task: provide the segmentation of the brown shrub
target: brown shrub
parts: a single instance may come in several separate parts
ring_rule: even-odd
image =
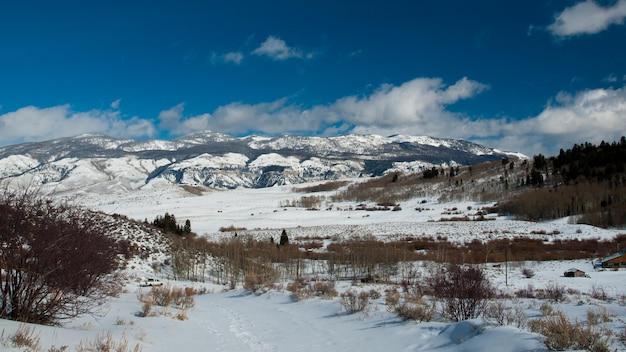
[[[312,290],[316,296],[321,297],[328,299],[336,297],[338,293],[337,292],[335,288],[335,283],[330,281],[318,281],[313,284],[313,290]]]
[[[544,342],[549,349],[554,350],[579,349],[584,349],[590,351],[609,351],[607,341],[599,332],[590,327],[584,327],[577,322],[571,323],[562,312],[558,312],[557,314],[540,319],[530,321],[528,325],[531,331],[545,336]]]
[[[451,265],[444,269],[440,270],[431,275],[428,282],[434,296],[443,302],[443,315],[453,320],[458,321],[476,318],[481,314],[485,304],[485,300],[493,296],[493,290],[489,281],[480,268],[470,267],[465,267],[457,265]]]
[[[55,324],[61,320],[92,312],[105,300],[117,282],[116,271],[124,265],[124,257],[128,252],[128,243],[111,238],[98,214],[63,205],[59,205],[29,193],[18,195],[0,191],[0,242],[2,246],[0,253],[0,288],[0,318],[43,324]]]
[[[385,300],[385,304],[387,308],[387,310],[391,312],[396,310],[397,306],[399,305],[400,299],[400,294],[396,289],[386,290]]]
[[[361,292],[358,294],[351,290],[345,292],[340,295],[341,299],[341,304],[344,310],[349,314],[351,314],[363,311],[367,309],[369,305],[370,297],[368,292]]]
[[[406,301],[396,306],[395,311],[398,316],[404,319],[409,320],[415,320],[419,322],[430,321],[433,319],[434,315],[436,309],[435,304],[427,304],[421,300],[417,302],[410,302]]]
[[[551,282],[542,290],[537,290],[537,297],[543,299],[547,299],[551,300],[555,302],[562,302],[565,298],[565,288],[557,283],[555,282]]]
[[[604,301],[608,301],[608,296],[605,290],[602,286],[599,286],[593,285],[591,290],[590,295],[592,298]]]
[[[243,288],[251,292],[256,293],[261,289],[266,290],[272,287],[278,278],[278,273],[272,268],[270,264],[264,264],[253,267],[248,271],[244,277],[244,281]]]

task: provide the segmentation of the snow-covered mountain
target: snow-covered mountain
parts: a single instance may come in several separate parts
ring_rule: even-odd
[[[334,137],[313,137],[291,136],[270,137],[252,136],[239,138],[206,130],[169,141],[163,140],[137,141],[90,134],[41,142],[0,147],[0,181],[18,182],[41,187],[48,191],[63,192],[123,192],[167,183],[227,189],[241,187],[264,187],[320,180],[383,174],[392,170],[413,171],[439,164],[470,164],[502,158],[506,153],[466,141],[418,136],[349,135]]]

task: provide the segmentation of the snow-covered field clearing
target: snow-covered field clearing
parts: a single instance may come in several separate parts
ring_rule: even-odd
[[[246,233],[258,238],[277,237],[281,228],[286,228],[292,238],[305,237],[335,237],[339,239],[372,236],[385,240],[393,240],[409,236],[447,237],[450,242],[467,242],[475,239],[486,240],[505,237],[523,236],[548,240],[561,239],[590,238],[609,239],[626,230],[608,230],[586,225],[568,224],[566,219],[541,223],[513,220],[501,216],[491,221],[438,221],[444,218],[475,214],[478,209],[492,204],[467,201],[440,203],[434,198],[417,198],[401,203],[401,211],[356,211],[354,202],[331,202],[329,198],[318,211],[289,207],[280,207],[284,202],[294,200],[304,196],[330,196],[333,192],[323,192],[307,194],[292,191],[294,187],[303,187],[311,184],[254,189],[244,188],[226,191],[209,191],[197,196],[178,187],[162,184],[123,195],[94,195],[89,193],[76,196],[76,200],[82,205],[109,213],[121,213],[137,220],[152,219],[167,212],[175,215],[179,220],[190,219],[194,232],[212,238],[228,235],[219,233],[219,228],[233,226],[247,229]],[[461,213],[456,215],[442,214],[452,208]],[[326,210],[332,204],[332,210]]]
[[[252,294],[239,286],[231,291],[220,285],[168,280],[168,269],[156,274],[151,264],[165,262],[168,253],[158,251],[146,259],[134,258],[126,270],[131,279],[126,291],[101,307],[101,315],[79,317],[56,327],[30,325],[40,342],[41,351],[47,351],[50,346],[70,346],[68,351],[110,333],[114,340],[127,340],[130,347],[137,345],[144,351],[516,351],[546,351],[542,336],[531,332],[527,326],[501,325],[485,317],[458,323],[449,321],[438,312],[430,323],[404,320],[385,306],[385,290],[400,288],[389,285],[354,283],[350,281],[337,281],[335,288],[341,293],[350,290],[361,292],[378,291],[381,297],[373,299],[367,311],[349,315],[343,310],[338,297],[332,299],[312,298],[296,301],[286,289],[287,281],[260,295]],[[280,206],[303,196],[330,196],[333,192],[307,193],[294,192],[293,188],[307,185],[205,192],[196,195],[176,186],[155,183],[128,194],[95,194],[91,193],[75,194],[70,198],[78,204],[110,214],[119,213],[137,220],[151,219],[166,212],[175,214],[179,222],[190,219],[194,232],[211,239],[231,237],[232,233],[218,231],[222,227],[234,226],[248,229],[238,232],[259,239],[278,238],[282,228],[286,228],[290,238],[328,238],[332,241],[372,236],[382,240],[393,240],[409,237],[444,237],[455,243],[520,236],[545,240],[587,238],[609,239],[626,231],[617,229],[607,230],[585,225],[569,224],[567,219],[538,223],[514,220],[489,214],[486,221],[439,221],[443,218],[468,216],[473,219],[479,209],[494,204],[469,201],[439,203],[435,197],[417,198],[401,203],[399,211],[356,211],[354,202],[331,202],[328,197],[319,210]],[[626,271],[595,271],[588,260],[510,263],[506,283],[504,263],[482,265],[491,284],[509,298],[499,299],[511,310],[520,309],[528,320],[542,319],[547,303],[556,311],[562,311],[569,319],[588,326],[588,311],[603,311],[608,318],[596,328],[612,333],[609,343],[611,350],[624,350],[626,346],[620,339],[626,328]],[[148,290],[138,288],[137,277],[159,277],[167,284],[178,287],[206,287],[211,293],[194,296],[195,305],[185,310],[186,320],[175,319],[181,309],[156,307],[154,316],[140,317],[142,306],[137,294]],[[568,291],[563,301],[551,302],[545,299],[516,297],[516,292],[530,287],[539,290],[555,284]],[[23,351],[12,344],[9,338],[20,328],[20,323],[0,319],[0,351]],[[416,276],[423,283],[432,272],[433,262],[418,262]],[[562,273],[571,268],[583,269],[590,277],[565,279]],[[608,298],[598,299],[590,296],[595,289],[605,292]],[[534,277],[526,278],[521,272],[522,267],[534,270]],[[161,248],[162,244],[154,243],[155,248]]]
[[[51,346],[76,346],[110,333],[115,340],[126,339],[131,347],[137,344],[144,351],[428,351],[534,351],[545,350],[541,336],[510,326],[498,326],[492,322],[480,319],[456,323],[441,320],[419,323],[402,320],[385,309],[383,291],[391,286],[379,285],[353,285],[349,282],[337,282],[338,292],[350,289],[361,291],[378,290],[383,296],[374,301],[366,313],[347,314],[343,312],[338,299],[328,300],[317,298],[296,302],[284,290],[273,290],[260,295],[250,294],[241,289],[225,291],[223,286],[184,282],[168,282],[172,285],[206,287],[211,293],[195,296],[195,305],[187,310],[187,319],[182,321],[175,319],[178,309],[172,307],[163,309],[156,316],[141,317],[137,314],[141,308],[137,293],[148,290],[129,283],[127,291],[101,308],[101,315],[84,317],[70,321],[59,327],[30,325],[40,340],[40,346],[44,352]],[[625,327],[626,307],[617,298],[626,292],[626,272],[594,272],[586,261],[517,263],[510,267],[509,287],[505,287],[503,270],[487,265],[487,273],[493,283],[508,293],[531,284],[539,289],[552,282],[581,292],[569,295],[565,302],[552,304],[555,309],[565,312],[571,319],[586,322],[588,309],[594,310],[601,306],[607,309],[611,321],[602,323],[603,327],[618,333]],[[543,300],[521,299],[507,301],[510,306],[520,306],[529,319],[540,319]],[[0,330],[5,338],[11,336],[18,328],[20,323],[0,319]],[[563,278],[561,272],[573,266],[588,272],[590,278]],[[602,287],[612,299],[606,302],[590,298],[587,294],[595,287]],[[516,266],[532,268],[536,274],[532,279],[523,278]],[[5,341],[2,351],[22,351]],[[612,347],[617,350],[625,347],[614,340]]]

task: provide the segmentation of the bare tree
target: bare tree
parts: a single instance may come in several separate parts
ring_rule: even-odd
[[[443,305],[443,315],[453,320],[458,321],[476,318],[482,313],[487,299],[493,296],[493,289],[481,269],[476,267],[455,265],[451,265],[446,268],[438,271],[429,278],[428,282],[434,296],[442,301]]]
[[[51,201],[35,197],[27,192],[20,194],[4,191],[0,197],[0,317],[34,323],[53,324],[60,320],[91,312],[107,295],[115,284],[114,272],[123,264],[123,256],[129,252],[127,242],[117,241],[107,236],[96,215],[76,208],[62,205],[55,205]]]

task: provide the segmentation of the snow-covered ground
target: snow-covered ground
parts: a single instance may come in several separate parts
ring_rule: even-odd
[[[581,238],[609,239],[626,230],[607,230],[585,225],[568,224],[566,220],[538,223],[513,220],[501,216],[492,221],[449,221],[439,222],[443,218],[475,214],[480,207],[493,205],[467,201],[440,203],[434,198],[425,199],[417,198],[401,203],[401,211],[356,211],[354,202],[331,202],[329,198],[316,212],[302,208],[282,207],[280,205],[304,196],[330,196],[332,192],[306,194],[292,191],[294,187],[303,187],[311,184],[254,189],[244,188],[226,191],[209,191],[201,195],[195,195],[167,184],[157,184],[123,196],[82,194],[76,199],[80,204],[109,213],[120,213],[139,220],[151,219],[166,212],[174,214],[179,220],[190,219],[194,231],[199,234],[219,238],[218,228],[232,226],[248,229],[247,233],[260,238],[275,236],[280,229],[287,228],[292,238],[330,236],[344,239],[359,236],[374,236],[388,241],[408,236],[444,236],[453,242],[463,242],[475,239],[486,240],[497,238],[521,236],[538,238],[547,240]],[[443,213],[455,207],[460,214],[452,215]],[[326,210],[331,204],[333,210]]]
[[[100,308],[102,315],[79,317],[56,327],[32,325],[45,352],[49,346],[75,346],[82,342],[91,341],[99,335],[110,333],[117,339],[126,338],[131,346],[137,344],[145,351],[462,351],[545,351],[541,336],[510,326],[498,326],[480,319],[456,323],[438,317],[432,322],[403,321],[385,309],[384,298],[376,299],[368,313],[344,314],[338,299],[324,300],[317,298],[295,302],[284,289],[275,289],[261,295],[249,294],[241,289],[226,291],[219,285],[169,281],[174,286],[206,286],[212,293],[196,296],[194,306],[187,311],[188,319],[181,321],[173,318],[178,310],[170,308],[158,316],[138,317],[140,306],[137,283],[128,283],[127,291]],[[295,192],[293,188],[307,185],[286,186],[258,189],[239,189],[227,191],[207,191],[198,195],[163,181],[151,183],[126,195],[74,191],[70,200],[88,208],[126,215],[137,220],[150,219],[167,212],[175,214],[178,220],[190,219],[194,232],[215,239],[232,235],[218,232],[220,227],[234,226],[248,228],[242,232],[259,238],[277,237],[281,228],[287,228],[291,238],[306,237],[328,237],[338,239],[371,236],[386,240],[412,236],[445,236],[449,241],[458,242],[520,236],[544,239],[598,238],[608,239],[626,231],[617,229],[607,230],[585,225],[569,224],[566,219],[540,223],[520,221],[488,215],[489,221],[439,221],[443,218],[473,216],[478,209],[493,204],[468,201],[441,203],[434,198],[417,198],[401,203],[401,211],[356,211],[354,202],[332,202],[328,199],[315,211],[280,205],[303,196],[330,196],[332,192],[309,194]],[[566,301],[553,305],[574,320],[585,322],[588,310],[604,307],[612,318],[603,327],[617,334],[625,329],[626,309],[623,296],[626,291],[626,271],[594,271],[589,261],[575,261],[510,263],[506,286],[503,265],[490,264],[483,266],[490,281],[500,291],[511,294],[530,285],[537,289],[556,284],[572,289]],[[164,262],[164,244],[149,242],[154,252],[148,260],[134,259],[126,271],[131,277],[152,276],[151,261]],[[21,351],[5,341],[20,327],[18,322],[0,320],[0,351]],[[541,299],[513,299],[506,304],[521,306],[530,320],[540,318]],[[345,281],[336,283],[339,291],[376,289],[383,295],[388,285],[361,285]],[[581,269],[590,276],[585,278],[565,278],[562,273],[569,268]],[[602,301],[588,297],[591,290],[601,288],[612,300]],[[529,279],[521,275],[521,268],[533,269],[535,276]],[[432,263],[418,263],[423,278]],[[613,338],[610,348],[618,350],[625,347]],[[151,241],[143,236],[134,241]]]
[[[324,300],[317,298],[296,302],[284,291],[273,290],[261,295],[250,294],[241,289],[226,291],[219,285],[182,282],[169,282],[179,286],[206,287],[211,293],[195,296],[195,305],[187,311],[188,319],[181,321],[173,318],[178,311],[174,308],[165,309],[157,316],[139,317],[140,303],[137,296],[142,289],[131,283],[125,292],[102,307],[99,316],[87,316],[67,322],[61,327],[32,326],[44,351],[50,346],[76,346],[81,342],[92,341],[99,335],[111,333],[116,340],[127,339],[131,346],[137,344],[145,351],[416,351],[530,351],[545,350],[541,336],[510,326],[498,326],[479,319],[458,323],[442,320],[420,323],[400,320],[395,314],[386,311],[383,298],[377,299],[366,313],[344,314],[338,299]],[[569,262],[515,263],[510,267],[509,280],[510,286],[505,288],[503,268],[495,269],[489,264],[486,271],[494,284],[511,292],[530,284],[539,289],[552,282],[580,291],[580,295],[569,296],[569,300],[553,306],[573,319],[584,322],[588,310],[603,306],[608,310],[612,320],[603,326],[617,331],[624,328],[626,308],[617,301],[601,302],[584,295],[594,287],[602,287],[613,299],[626,292],[626,272],[594,272],[586,261],[567,261]],[[541,316],[539,300],[521,300],[514,303],[522,306],[530,320]],[[340,292],[350,289],[361,290],[377,289],[381,292],[389,286],[379,285],[353,286],[348,282],[341,282],[336,285]],[[562,271],[574,267],[587,271],[590,278],[563,278]],[[0,331],[4,331],[4,336],[10,336],[18,329],[19,323],[0,319]],[[533,268],[537,276],[530,279],[523,278],[519,271],[521,267]],[[3,351],[20,351],[5,344]],[[613,340],[613,347],[619,349],[621,345]]]
[[[138,343],[144,351],[318,351],[476,351],[524,351],[543,348],[537,336],[509,327],[484,327],[478,322],[467,322],[458,324],[432,323],[419,324],[402,322],[382,308],[367,315],[344,315],[336,301],[315,300],[299,303],[294,302],[287,294],[273,293],[260,296],[250,295],[241,290],[197,296],[195,307],[188,311],[188,320],[182,321],[163,316],[140,318],[133,314],[140,309],[136,296],[131,293],[125,294],[111,302],[104,317],[79,319],[63,327],[49,327],[35,326],[43,345],[74,346],[83,341],[92,340],[104,332],[110,332],[117,339],[126,338],[131,346]],[[8,335],[17,329],[18,323],[0,319],[0,329]],[[506,348],[496,342],[508,341]],[[6,351],[21,351],[7,347]]]

